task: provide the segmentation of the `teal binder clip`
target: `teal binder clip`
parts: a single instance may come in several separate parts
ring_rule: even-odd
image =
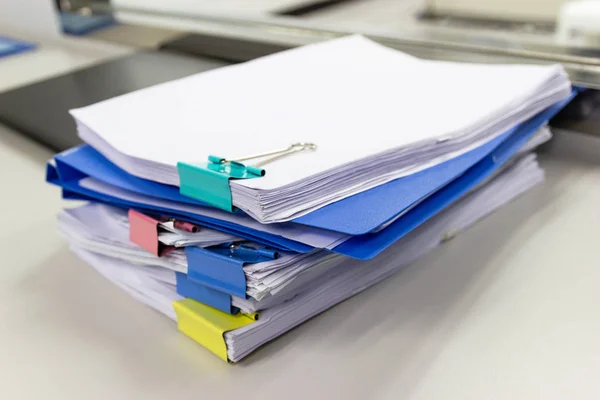
[[[180,162],[177,165],[180,182],[180,193],[185,196],[201,201],[205,203],[230,212],[234,211],[229,183],[229,179],[250,179],[264,176],[265,172],[263,169],[252,166],[246,166],[240,163],[233,161],[228,161],[222,158],[213,156],[208,157],[209,162],[205,164],[191,164]]]
[[[180,182],[180,194],[230,212],[236,211],[233,205],[229,180],[234,179],[252,179],[264,176],[266,172],[261,166],[280,158],[303,150],[315,150],[317,146],[312,143],[296,143],[284,148],[264,153],[247,156],[235,159],[228,159],[210,155],[207,163],[198,164],[179,162],[177,166]],[[241,162],[271,156],[272,157],[250,165],[246,165]]]

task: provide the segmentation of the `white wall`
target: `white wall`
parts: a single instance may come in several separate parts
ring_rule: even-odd
[[[21,34],[34,38],[43,38],[56,37],[60,36],[59,23],[53,0],[0,0],[0,34],[17,37]]]

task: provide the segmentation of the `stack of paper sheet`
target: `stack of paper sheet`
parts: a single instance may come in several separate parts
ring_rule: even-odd
[[[58,225],[72,249],[99,272],[138,299],[178,322],[178,329],[225,360],[234,362],[296,325],[376,283],[544,180],[532,150],[552,136],[545,123],[573,97],[570,84],[561,66],[474,65],[421,60],[377,44],[357,35],[293,50],[152,87],[71,112],[86,144],[57,155],[48,166],[47,180],[62,187],[64,198],[89,200],[89,204],[61,212]]]
[[[172,185],[180,185],[176,163],[205,161],[210,154],[226,157],[259,153],[301,142],[314,144],[317,150],[282,158],[269,165],[268,173],[260,179],[237,180],[231,183],[232,203],[262,223],[287,221],[334,202],[461,155],[488,142],[568,95],[572,89],[562,67],[518,66],[506,67],[443,63],[420,60],[376,44],[359,35],[308,46],[253,61],[195,75],[72,111],[83,139],[124,170],[135,176]],[[437,117],[430,118],[433,109]]]

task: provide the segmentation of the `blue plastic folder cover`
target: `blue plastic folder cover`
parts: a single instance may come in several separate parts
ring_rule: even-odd
[[[335,247],[334,252],[361,259],[371,258],[472,189],[492,173],[513,154],[549,119],[568,103],[570,98],[556,104],[514,129],[491,142],[464,155],[408,177],[402,178],[330,205],[294,221],[317,227],[344,232],[358,232],[354,237]],[[69,174],[52,172],[49,181],[66,188],[65,196],[96,200],[124,207],[144,208],[144,204],[134,204],[78,186],[78,180],[89,175],[110,184],[140,193],[175,200],[177,188],[155,183],[132,177],[110,163],[97,153],[95,157],[85,157],[95,152],[91,148],[84,146],[56,156],[57,169],[69,170]],[[202,222],[209,226],[244,236],[251,235],[253,240],[282,244],[282,238],[286,249],[296,251],[308,251],[311,247],[274,235],[246,228],[236,224],[200,216],[183,214],[167,209],[155,210]],[[374,230],[399,215],[402,216],[383,229],[375,232]]]

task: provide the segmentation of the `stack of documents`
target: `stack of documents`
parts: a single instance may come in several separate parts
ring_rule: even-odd
[[[89,201],[82,206],[61,211],[58,225],[73,251],[101,274],[139,300],[176,321],[178,329],[226,361],[235,362],[282,333],[398,271],[454,235],[544,180],[533,150],[552,136],[546,124],[574,95],[568,78],[561,66],[479,65],[420,60],[356,35],[303,47],[145,89],[71,111],[85,144],[56,155],[48,165],[47,180],[61,187],[65,198]]]

